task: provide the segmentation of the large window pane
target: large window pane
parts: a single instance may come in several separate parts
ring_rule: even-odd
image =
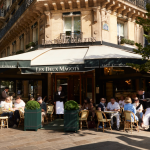
[[[80,16],[76,16],[78,17],[74,17],[74,32],[79,32],[81,28],[81,25]]]
[[[119,37],[119,24],[117,24],[117,34]]]
[[[122,24],[120,24],[120,36],[124,36],[124,25]]]
[[[72,17],[65,17],[64,20],[64,27],[65,31],[71,31],[72,25]]]

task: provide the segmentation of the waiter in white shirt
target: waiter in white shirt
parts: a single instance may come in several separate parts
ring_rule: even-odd
[[[111,98],[111,102],[108,103],[107,108],[108,111],[114,111],[117,113],[112,113],[111,116],[111,126],[113,126],[113,117],[116,117],[117,126],[117,130],[119,130],[120,124],[120,114],[119,116],[120,107],[118,103],[116,101],[115,103],[115,98]]]
[[[62,93],[62,86],[60,86],[59,85],[58,90],[55,94],[55,100],[54,104],[56,105],[56,114],[59,115],[63,115],[64,113],[64,108],[65,96],[63,91]]]

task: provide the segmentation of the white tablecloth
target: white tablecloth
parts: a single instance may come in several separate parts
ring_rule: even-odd
[[[63,102],[57,101],[56,102],[56,114],[64,114],[64,106]]]

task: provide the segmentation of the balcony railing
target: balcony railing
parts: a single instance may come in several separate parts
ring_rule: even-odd
[[[146,9],[146,4],[149,3],[150,3],[150,0],[124,0],[126,1],[133,4],[134,5],[135,5],[143,9]]]
[[[20,16],[21,18],[21,16],[32,3],[34,0],[25,0],[22,4],[18,9],[14,15],[12,17],[7,24],[0,32],[0,39],[2,39],[2,38],[13,25],[19,18]]]

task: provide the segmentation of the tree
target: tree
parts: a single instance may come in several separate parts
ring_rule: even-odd
[[[138,54],[142,55],[143,60],[148,60],[143,64],[139,65],[139,64],[128,63],[128,65],[135,69],[139,71],[146,71],[146,72],[150,71],[150,59],[149,61],[150,55],[150,45],[148,45],[145,47],[142,46],[141,43],[135,43],[135,45],[136,45],[138,49],[134,49],[133,51]],[[144,31],[146,31],[144,32],[149,34],[146,34],[142,35],[147,39],[148,43],[150,43],[150,4],[148,3],[147,2],[146,8],[147,12],[146,14],[147,18],[145,18],[137,17],[136,22],[138,24],[142,26]]]

